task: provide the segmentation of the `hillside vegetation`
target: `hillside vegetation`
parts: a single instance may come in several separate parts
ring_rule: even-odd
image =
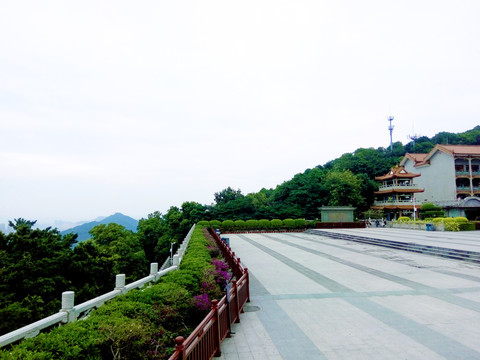
[[[338,158],[295,175],[289,180],[272,189],[262,189],[258,192],[245,195],[239,189],[235,190],[229,187],[215,194],[215,204],[208,206],[202,206],[197,203],[196,211],[203,214],[203,220],[236,220],[286,218],[299,218],[314,219],[319,217],[319,207],[329,205],[349,205],[357,208],[357,216],[361,216],[362,212],[367,211],[374,202],[374,192],[379,187],[373,178],[386,174],[392,166],[396,165],[407,152],[427,153],[437,144],[449,144],[480,145],[480,125],[473,129],[459,134],[441,132],[430,138],[423,136],[405,145],[400,142],[394,143],[392,148],[360,148],[351,153],[347,153]]]

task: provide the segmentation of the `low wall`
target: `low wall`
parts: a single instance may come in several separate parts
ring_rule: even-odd
[[[343,228],[365,228],[366,226],[365,222],[318,222],[315,227],[318,229]]]
[[[418,230],[422,230],[426,231],[428,226],[424,223],[397,223],[391,222],[390,227],[394,228],[407,229]],[[434,231],[444,231],[444,224],[442,223],[433,223]]]

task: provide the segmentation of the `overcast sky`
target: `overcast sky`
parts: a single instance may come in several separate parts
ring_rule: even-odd
[[[57,219],[79,221],[120,212],[138,219],[156,210],[164,212],[172,205],[180,206],[184,201],[212,204],[214,193],[230,186],[246,194],[275,186],[304,171],[362,147],[389,147],[388,115],[395,116],[393,139],[407,144],[409,134],[432,136],[441,131],[462,132],[480,124],[480,1],[403,0],[269,1],[15,1],[0,2],[0,224],[21,217],[45,223]]]

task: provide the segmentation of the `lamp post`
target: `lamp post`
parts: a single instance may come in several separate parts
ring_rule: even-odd
[[[416,211],[415,200],[414,195],[412,195],[413,205],[413,219],[415,223],[416,220]]]

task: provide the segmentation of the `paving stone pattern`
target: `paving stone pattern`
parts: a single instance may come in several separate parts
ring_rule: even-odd
[[[251,300],[241,318],[241,322],[233,327],[234,334],[223,342],[221,359],[229,360],[270,359],[314,360],[325,359],[480,359],[480,264],[447,259],[325,237],[314,234],[299,233],[251,234],[223,235],[230,238],[231,247],[249,270],[251,278],[250,288]],[[347,229],[331,231],[343,231],[350,234],[478,251],[480,250],[480,232],[456,233],[431,233],[423,231],[388,229]]]

